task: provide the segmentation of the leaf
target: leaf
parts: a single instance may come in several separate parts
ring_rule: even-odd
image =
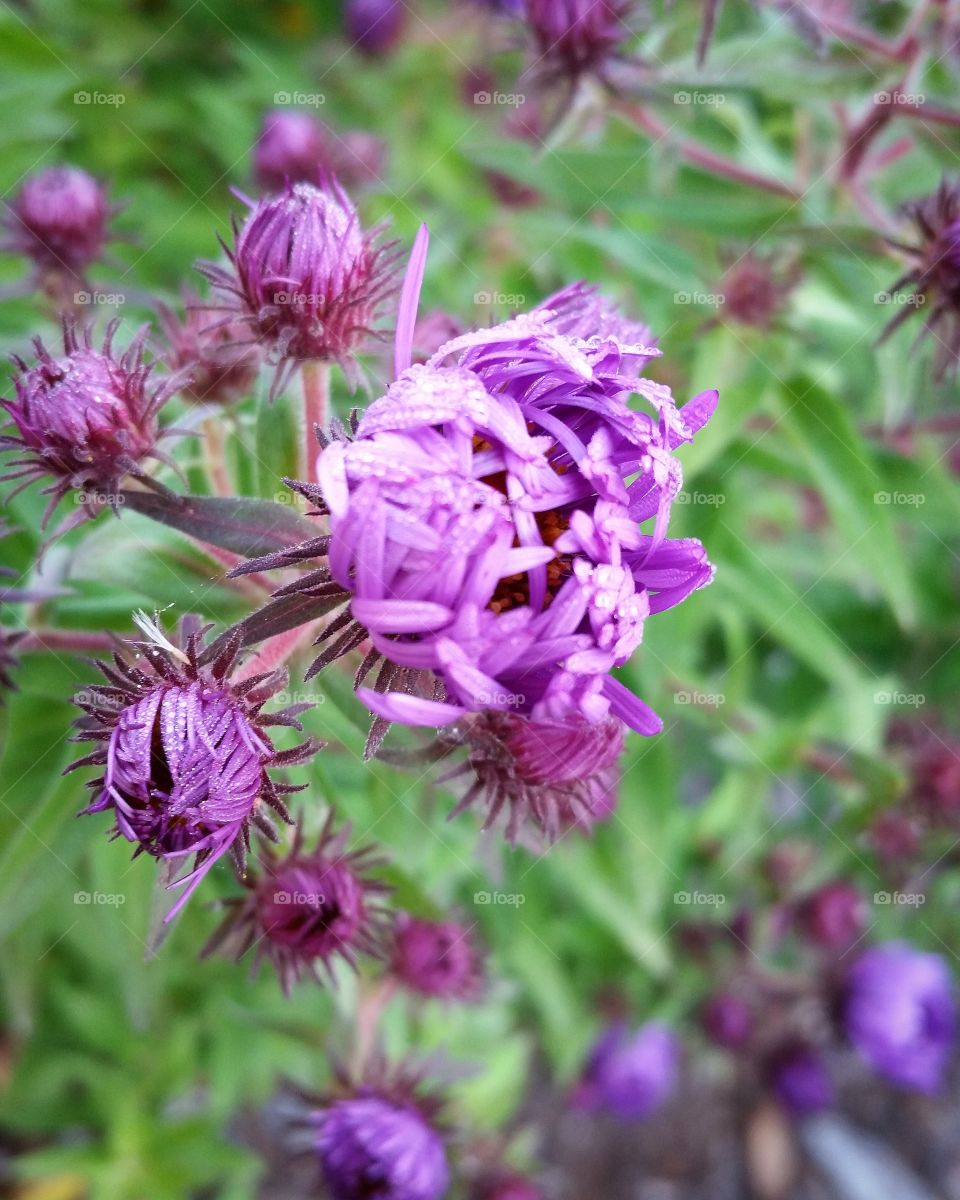
[[[240,497],[234,498],[165,495],[146,491],[128,491],[123,494],[123,505],[152,519],[177,529],[199,540],[237,554],[253,557],[290,547],[317,536],[317,525],[296,513],[290,506],[267,500]]]

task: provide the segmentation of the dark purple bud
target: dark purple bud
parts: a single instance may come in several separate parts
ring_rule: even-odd
[[[701,1023],[707,1035],[717,1044],[728,1049],[739,1049],[749,1040],[753,1027],[753,1017],[749,1006],[737,996],[728,992],[719,992],[708,998],[701,1012]]]
[[[334,180],[320,188],[304,182],[288,186],[280,195],[255,202],[248,218],[236,234],[229,269],[202,263],[200,269],[223,298],[226,311],[234,313],[276,362],[292,366],[307,360],[335,360],[350,369],[353,354],[369,336],[380,304],[393,284],[392,262],[374,233],[364,232],[354,205]]]
[[[864,897],[856,886],[841,880],[824,885],[805,899],[799,909],[800,927],[806,938],[825,949],[840,951],[847,949],[858,939],[866,927],[867,907]]]
[[[597,1043],[589,1058],[572,1098],[575,1106],[592,1112],[605,1112],[625,1121],[646,1118],[665,1101],[674,1089],[679,1073],[680,1046],[673,1032],[661,1024],[649,1023],[633,1033],[622,1023],[610,1027]]]
[[[54,358],[37,338],[33,341],[38,361],[32,367],[16,355],[15,398],[0,400],[16,427],[16,433],[0,438],[0,445],[17,453],[3,479],[23,479],[20,488],[43,476],[50,476],[52,498],[45,515],[46,520],[59,500],[72,489],[83,495],[78,518],[104,504],[114,504],[121,481],[128,474],[149,483],[142,464],[147,457],[161,457],[156,448],[159,435],[157,412],[180,383],[173,378],[150,387],[151,366],[145,365],[142,354],[147,328],[140,330],[124,353],[115,353],[112,343],[119,321],[111,322],[101,351],[93,350],[89,331],[65,325],[63,357]]]
[[[393,49],[402,35],[406,21],[406,6],[402,0],[346,0],[344,20],[346,37],[362,52],[373,57],[384,55]]]
[[[407,988],[427,996],[463,1001],[476,1000],[483,983],[482,959],[472,940],[470,929],[456,922],[436,922],[417,919],[401,913],[397,918],[391,962],[392,972]]]
[[[242,344],[250,333],[241,322],[222,322],[215,311],[190,292],[184,292],[184,317],[165,306],[158,306],[159,321],[166,343],[162,356],[167,366],[184,380],[179,393],[193,403],[228,405],[249,395],[257,382],[261,359],[259,346]]]
[[[289,183],[306,182],[318,184],[323,171],[330,168],[329,155],[321,127],[312,115],[302,111],[274,110],[265,114],[253,155],[254,173],[257,185],[266,191],[280,191]]]
[[[6,224],[7,239],[4,248],[23,254],[31,259],[41,273],[62,272],[78,276],[102,253],[107,236],[107,224],[112,211],[104,189],[91,175],[77,167],[59,166],[44,170],[28,178],[11,205]]]
[[[723,300],[721,315],[723,319],[765,330],[769,329],[783,309],[791,293],[800,280],[800,273],[795,264],[785,264],[768,255],[746,252],[729,267],[718,283],[717,289]]]
[[[769,852],[763,862],[763,873],[772,886],[782,893],[790,891],[809,871],[815,859],[814,847],[805,842],[792,840],[779,843]]]
[[[836,1099],[834,1085],[820,1056],[808,1047],[792,1047],[776,1057],[770,1067],[771,1084],[776,1095],[787,1111],[796,1116],[805,1116],[832,1106]]]
[[[880,858],[890,864],[913,859],[919,851],[921,842],[921,828],[916,819],[902,812],[894,810],[879,814],[871,824],[868,835],[870,841]]]
[[[239,958],[254,948],[254,971],[269,957],[286,993],[307,974],[320,982],[332,978],[333,965],[341,958],[355,968],[359,954],[381,955],[387,917],[381,900],[388,887],[370,877],[370,872],[382,864],[370,846],[347,852],[349,826],[334,831],[330,815],[313,851],[302,849],[302,830],[298,827],[292,848],[281,858],[266,846],[261,853],[262,872],[246,880],[248,894],[243,900],[226,902],[231,911],[205,947],[204,954],[222,948]]]
[[[631,0],[525,0],[525,16],[532,38],[537,61],[545,73],[574,79],[587,72],[600,73],[625,40],[631,36],[635,19],[635,9]]]
[[[293,750],[277,752],[264,727],[273,723],[299,726],[294,709],[263,715],[263,704],[286,684],[286,671],[279,670],[233,685],[227,680],[236,655],[236,642],[207,665],[201,665],[202,633],[197,619],[185,619],[178,644],[168,641],[152,621],[139,620],[149,640],[130,644],[141,656],[131,663],[117,652],[112,663],[98,663],[108,682],[82,690],[74,699],[88,716],[79,721],[80,738],[102,743],[102,747],[72,766],[103,765],[105,773],[90,785],[99,795],[83,813],[112,812],[116,834],[137,845],[136,854],[145,853],[179,867],[187,856],[194,856],[193,868],[170,886],[186,889],[168,918],[174,917],[218,858],[232,850],[240,865],[251,822],[270,836],[276,836],[263,811],[267,806],[289,821],[281,796],[297,788],[273,782],[267,768],[302,763],[320,748],[312,738]]]
[[[504,1172],[496,1172],[485,1175],[474,1183],[469,1194],[470,1200],[544,1200],[543,1192],[528,1178],[519,1174]]]
[[[314,1115],[317,1130],[316,1147],[332,1200],[441,1200],[449,1188],[450,1177],[444,1145],[439,1134],[416,1104],[388,1098],[365,1089],[353,1098],[337,1100]]]
[[[940,955],[920,951],[903,942],[889,942],[872,947],[856,960],[846,979],[844,1022],[847,1036],[870,1066],[885,1078],[906,1089],[929,1093],[939,1090],[952,1049],[955,1035],[956,1013],[953,986],[946,960]]]

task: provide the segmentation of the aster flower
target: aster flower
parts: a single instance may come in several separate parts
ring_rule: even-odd
[[[378,231],[364,232],[357,211],[338,183],[332,178],[321,187],[306,183],[289,184],[281,194],[250,203],[251,213],[235,234],[233,250],[227,249],[229,268],[206,262],[198,267],[224,300],[227,321],[241,321],[280,367],[272,390],[277,393],[298,363],[335,360],[354,379],[353,355],[370,335],[381,304],[393,285],[393,260],[390,247],[379,244]]]
[[[700,1015],[701,1024],[708,1037],[719,1046],[734,1050],[741,1048],[750,1038],[754,1025],[751,1009],[743,999],[727,990],[713,994],[708,998]]]
[[[285,993],[308,974],[319,982],[333,979],[333,964],[340,958],[355,968],[359,954],[380,955],[387,915],[380,902],[388,888],[370,877],[369,872],[382,864],[369,845],[349,852],[346,848],[350,832],[348,825],[334,831],[331,813],[312,852],[303,848],[301,827],[297,827],[292,848],[280,858],[267,846],[261,853],[262,872],[252,873],[244,880],[247,896],[225,902],[230,911],[203,951],[205,955],[224,947],[239,959],[255,946],[254,973],[266,957],[271,961]]]
[[[260,362],[260,347],[249,342],[249,332],[241,322],[218,322],[197,294],[184,289],[184,317],[165,305],[158,305],[159,322],[166,345],[161,353],[165,363],[182,381],[180,389],[183,398],[195,403],[228,405],[250,393],[258,377]]]
[[[347,0],[344,15],[345,34],[354,46],[370,57],[378,57],[386,54],[393,49],[401,37],[406,21],[406,7],[402,0]]]
[[[675,1088],[679,1071],[680,1046],[675,1036],[665,1025],[649,1023],[633,1033],[623,1024],[614,1024],[601,1036],[589,1058],[580,1081],[573,1094],[573,1105],[588,1111],[608,1113],[623,1121],[642,1119],[653,1113],[668,1097]]]
[[[865,899],[859,889],[844,880],[836,880],[822,886],[802,901],[799,911],[801,929],[811,941],[827,950],[846,950],[860,937],[865,927],[867,911]]]
[[[798,1046],[789,1048],[778,1055],[770,1065],[769,1071],[774,1092],[787,1111],[796,1116],[806,1116],[830,1107],[836,1100],[834,1085],[820,1056],[809,1047]]]
[[[322,747],[312,738],[291,749],[278,752],[266,731],[269,726],[301,727],[297,717],[309,705],[297,704],[269,714],[262,711],[267,700],[286,685],[287,673],[281,669],[250,677],[237,684],[229,681],[239,648],[239,636],[229,639],[209,663],[202,660],[204,631],[195,617],[184,618],[177,643],[167,640],[154,623],[141,616],[139,622],[148,640],[129,644],[141,656],[132,663],[116,652],[111,663],[97,663],[107,683],[88,687],[75,700],[87,716],[80,720],[78,739],[101,743],[97,750],[74,763],[69,770],[88,765],[104,766],[104,773],[89,785],[98,794],[83,814],[111,811],[115,823],[114,834],[136,844],[135,856],[146,853],[178,869],[185,858],[193,855],[193,867],[171,885],[185,890],[166,920],[177,914],[216,861],[230,851],[242,876],[251,823],[274,841],[277,837],[264,811],[268,807],[286,821],[291,820],[281,797],[300,788],[272,781],[267,769],[303,763]]]
[[[332,1200],[363,1200],[374,1195],[383,1200],[441,1200],[449,1187],[450,1175],[444,1143],[436,1124],[437,1100],[418,1091],[412,1079],[400,1077],[356,1086],[349,1095],[333,1098],[313,1113],[312,1123],[316,1131],[316,1149]]]
[[[2,480],[22,480],[12,495],[41,477],[50,476],[53,481],[44,493],[52,496],[44,517],[44,525],[60,500],[71,490],[78,492],[79,510],[60,527],[62,531],[95,514],[103,503],[114,504],[122,479],[130,475],[156,490],[165,490],[143,470],[148,456],[169,464],[169,459],[156,447],[160,433],[156,418],[161,407],[181,384],[174,376],[150,387],[152,367],[142,361],[147,328],[141,329],[123,354],[114,351],[113,340],[120,320],[109,324],[101,351],[93,349],[90,330],[64,325],[64,355],[55,358],[37,337],[34,342],[37,361],[33,367],[14,355],[16,397],[0,400],[16,427],[15,433],[0,437],[0,446],[17,452]]]
[[[535,66],[549,77],[559,77],[575,81],[582,75],[590,73],[601,75],[624,41],[631,36],[635,7],[632,0],[524,0],[524,15],[536,56]]]
[[[798,264],[788,262],[773,255],[766,255],[749,251],[730,263],[715,288],[723,298],[722,318],[763,330],[769,330],[783,310],[789,297],[800,281],[801,272]]]
[[[306,182],[320,185],[327,175],[334,175],[347,187],[360,186],[381,176],[386,148],[381,139],[363,130],[349,130],[339,136],[307,112],[273,109],[265,114],[254,152],[254,174],[258,186],[266,191],[280,191],[289,183]]]
[[[418,919],[403,913],[397,916],[390,962],[392,973],[405,987],[424,996],[463,1001],[475,1000],[484,983],[482,958],[471,937],[471,930],[456,921],[438,922]]]
[[[899,297],[900,309],[884,328],[880,340],[885,339],[919,307],[925,314],[921,333],[936,339],[935,372],[939,379],[956,370],[960,354],[960,184],[943,181],[933,195],[911,202],[904,206],[904,214],[915,224],[916,240],[912,243],[892,243],[912,260],[911,268],[900,276],[888,290],[890,297]],[[909,288],[910,296],[899,296]]]
[[[57,166],[40,171],[27,179],[14,199],[4,223],[6,235],[2,248],[25,256],[31,260],[39,277],[64,274],[75,279],[82,278],[84,272],[102,253],[107,238],[109,218],[114,211],[101,184],[84,170],[71,166]]]
[[[956,1025],[956,1006],[949,970],[943,956],[918,950],[904,942],[886,942],[862,953],[848,973],[843,1016],[847,1036],[868,1064],[881,1075],[903,1088],[928,1093],[938,1091],[953,1047]]]

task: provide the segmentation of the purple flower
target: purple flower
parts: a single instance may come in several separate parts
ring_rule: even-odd
[[[102,253],[107,236],[107,224],[112,211],[103,187],[83,169],[70,166],[57,166],[28,177],[13,202],[5,222],[7,236],[2,248],[26,255],[41,274],[60,273],[79,277]]]
[[[729,992],[718,992],[708,998],[701,1013],[701,1022],[706,1033],[716,1044],[729,1049],[738,1049],[747,1043],[753,1030],[753,1017],[749,1006],[738,996]]]
[[[392,50],[401,37],[406,21],[406,7],[402,0],[346,0],[344,19],[346,37],[362,52],[373,57],[381,56]]]
[[[330,168],[326,143],[319,123],[310,113],[287,110],[272,110],[265,114],[253,154],[254,172],[257,184],[266,191],[280,191],[289,183],[306,182],[319,183],[323,171]]]
[[[443,1141],[418,1105],[411,1101],[388,1097],[364,1087],[355,1097],[335,1101],[315,1114],[316,1144],[327,1186],[333,1200],[363,1200],[375,1196],[382,1200],[441,1200],[449,1187],[450,1177]]]
[[[873,947],[859,957],[847,975],[843,1025],[850,1040],[864,1058],[878,1073],[901,1087],[927,1093],[935,1092],[940,1086],[953,1045],[956,1021],[953,988],[947,964],[941,955],[919,951],[906,943],[890,942]]]
[[[788,1111],[797,1116],[805,1116],[829,1107],[834,1104],[836,1099],[834,1086],[822,1060],[812,1049],[805,1047],[794,1047],[778,1056],[770,1067],[771,1081],[775,1094]]]
[[[140,330],[124,353],[117,355],[111,343],[120,321],[111,322],[101,350],[93,350],[89,331],[65,325],[63,357],[54,358],[37,338],[34,342],[38,362],[31,367],[14,355],[16,398],[0,400],[16,427],[15,434],[0,437],[0,445],[20,453],[2,478],[23,480],[17,490],[46,475],[54,480],[44,493],[52,496],[44,518],[45,523],[60,499],[72,489],[86,495],[78,509],[62,528],[68,528],[97,511],[99,504],[116,504],[116,494],[124,477],[130,474],[150,486],[159,487],[144,471],[143,463],[147,456],[167,461],[156,446],[159,435],[156,415],[165,401],[176,391],[181,381],[173,377],[151,388],[148,380],[153,367],[143,363],[143,349],[147,328]]]
[[[800,907],[800,925],[807,937],[813,942],[826,949],[845,950],[855,942],[864,930],[866,921],[866,902],[859,889],[843,880],[837,880],[823,886],[804,899]]]
[[[85,688],[74,700],[88,716],[79,722],[80,739],[101,742],[101,747],[72,765],[71,770],[91,764],[105,767],[103,775],[89,785],[99,794],[83,813],[113,812],[116,834],[137,845],[136,854],[146,853],[177,865],[187,856],[194,855],[193,868],[170,886],[186,889],[167,919],[179,911],[216,861],[230,850],[241,868],[251,823],[269,837],[277,837],[263,810],[267,806],[289,822],[290,818],[280,796],[300,789],[272,781],[266,769],[302,763],[321,747],[313,738],[290,750],[277,751],[264,728],[271,725],[301,727],[296,717],[308,705],[297,705],[268,715],[261,711],[266,701],[286,684],[286,671],[278,670],[231,683],[227,680],[236,658],[240,638],[230,638],[208,662],[204,656],[201,629],[197,618],[184,618],[178,645],[168,641],[154,624],[141,617],[148,641],[130,643],[142,656],[132,663],[116,652],[111,663],[97,663],[108,683]]]
[[[370,870],[382,865],[369,846],[348,852],[349,826],[334,832],[330,815],[313,850],[307,853],[302,847],[302,830],[298,825],[292,847],[281,859],[267,846],[261,852],[262,873],[249,875],[244,881],[249,893],[241,899],[225,901],[230,911],[203,950],[205,955],[224,947],[239,959],[255,947],[254,971],[269,957],[286,994],[307,974],[322,983],[325,974],[331,980],[333,964],[341,958],[355,968],[359,954],[380,955],[386,916],[380,902],[388,887],[369,877]]]
[[[631,36],[635,11],[632,0],[525,0],[525,16],[536,56],[534,65],[548,75],[575,79],[586,73],[600,74],[625,40]]]
[[[396,923],[390,969],[407,988],[426,996],[463,1001],[475,1000],[483,984],[482,958],[472,940],[470,930],[457,922],[436,922],[417,919],[400,913]]]
[[[184,318],[165,305],[158,306],[160,324],[167,345],[163,357],[167,366],[183,380],[180,390],[184,398],[195,403],[228,405],[250,394],[259,375],[260,353],[258,345],[242,343],[249,333],[240,322],[224,323],[215,319],[197,295],[184,290]]]
[[[353,375],[352,355],[371,334],[379,306],[393,284],[392,260],[387,247],[378,244],[377,232],[364,232],[355,207],[333,178],[322,188],[304,182],[288,185],[280,195],[251,203],[252,212],[235,235],[235,247],[228,253],[230,268],[200,263],[200,270],[224,298],[228,319],[238,319],[267,350],[273,361],[283,365],[273,386],[276,393],[297,364],[309,360],[336,360]]]
[[[475,1182],[470,1192],[470,1200],[544,1200],[543,1193],[529,1178],[511,1172],[497,1171],[485,1175]]]
[[[747,252],[731,263],[716,287],[723,299],[722,318],[764,330],[769,330],[781,313],[790,295],[800,281],[801,273],[796,264],[779,261],[774,257],[751,252]]]
[[[675,1089],[679,1071],[680,1047],[676,1037],[670,1029],[657,1023],[648,1023],[634,1033],[622,1024],[612,1025],[600,1038],[590,1056],[573,1096],[573,1104],[588,1111],[608,1113],[624,1121],[646,1118],[661,1105]]]

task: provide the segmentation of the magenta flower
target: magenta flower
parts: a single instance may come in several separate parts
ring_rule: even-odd
[[[557,76],[574,80],[587,73],[602,75],[610,60],[616,55],[623,42],[631,36],[635,10],[632,0],[524,0],[524,13],[536,57],[533,65],[549,77]]]
[[[326,1184],[333,1200],[365,1200],[373,1195],[382,1200],[442,1200],[451,1180],[443,1141],[424,1109],[414,1098],[385,1094],[364,1086],[352,1097],[335,1100],[315,1113],[316,1145]]]
[[[346,0],[344,19],[346,37],[362,52],[372,57],[378,57],[392,50],[402,35],[406,20],[406,6],[402,0]]]
[[[544,1200],[544,1194],[529,1178],[508,1171],[499,1171],[486,1174],[474,1183],[469,1194],[470,1200]]]
[[[101,255],[107,238],[107,224],[113,211],[101,184],[84,170],[70,166],[59,166],[46,169],[28,178],[13,201],[5,223],[7,236],[2,248],[24,255],[32,261],[40,275],[64,273],[69,276],[81,277],[86,269]]]
[[[903,1088],[931,1094],[939,1089],[952,1051],[956,1029],[956,1008],[953,987],[947,963],[940,955],[920,951],[903,942],[889,942],[872,947],[858,958],[847,975],[844,1020],[847,1036],[869,1065],[881,1075]]]
[[[858,888],[844,880],[836,880],[822,886],[806,898],[801,904],[799,913],[801,928],[811,941],[828,950],[847,950],[860,936],[866,927],[867,907],[864,897]]]
[[[483,959],[473,942],[470,930],[457,922],[436,922],[417,919],[405,914],[399,914],[396,922],[391,959],[391,969],[395,977],[406,987],[425,996],[462,1001],[475,1000],[483,984]]]
[[[184,317],[164,305],[158,306],[160,325],[166,344],[162,356],[167,366],[183,380],[179,389],[184,398],[194,403],[228,405],[250,394],[258,378],[261,357],[259,347],[249,341],[249,332],[240,321],[224,323],[218,320],[196,294],[184,290]]]
[[[44,493],[52,495],[43,522],[71,489],[80,493],[78,511],[63,524],[62,530],[73,526],[105,504],[115,504],[121,482],[128,474],[159,491],[162,487],[147,475],[143,465],[146,457],[169,461],[156,447],[160,433],[157,423],[157,412],[182,383],[174,376],[150,388],[151,365],[144,365],[143,348],[148,328],[141,329],[125,352],[117,354],[112,343],[120,320],[110,323],[101,351],[93,350],[90,332],[67,324],[64,331],[64,356],[55,359],[37,338],[34,343],[38,362],[30,368],[18,355],[12,358],[19,372],[14,376],[15,399],[0,399],[16,428],[16,433],[0,437],[0,446],[19,452],[2,478],[22,480],[15,492],[46,475],[53,481]]]
[[[382,865],[370,846],[347,852],[349,826],[333,831],[331,813],[313,850],[308,852],[302,848],[302,831],[298,825],[292,848],[280,859],[266,846],[261,855],[263,871],[244,880],[249,893],[244,898],[225,902],[231,911],[205,947],[205,954],[224,947],[240,958],[255,947],[254,973],[266,957],[271,961],[285,993],[308,974],[318,981],[332,980],[334,963],[340,958],[355,968],[359,954],[380,955],[387,915],[380,902],[388,887],[369,877],[370,870]]]
[[[227,319],[240,321],[280,367],[273,389],[277,393],[298,363],[311,360],[335,360],[353,377],[353,355],[372,334],[380,305],[393,285],[393,261],[389,248],[378,243],[377,232],[364,232],[355,207],[333,178],[322,187],[304,183],[289,184],[280,195],[250,203],[252,212],[236,234],[234,248],[228,251],[229,268],[210,263],[200,264],[200,270],[223,298]]]
[[[642,1119],[652,1114],[669,1096],[675,1088],[679,1071],[680,1047],[675,1035],[664,1025],[649,1023],[633,1034],[622,1024],[613,1025],[601,1036],[589,1058],[580,1081],[573,1094],[573,1105],[588,1111],[608,1113],[623,1121]]]
[[[94,685],[78,694],[75,701],[88,716],[79,722],[79,739],[100,742],[101,747],[73,764],[70,770],[89,765],[104,766],[104,774],[89,785],[99,794],[83,813],[113,812],[116,835],[136,844],[135,856],[144,853],[178,866],[187,856],[194,856],[193,868],[170,886],[185,888],[167,920],[179,911],[216,861],[229,851],[241,869],[251,823],[274,840],[276,836],[263,810],[269,806],[286,822],[290,819],[281,797],[299,788],[273,782],[267,769],[303,763],[321,747],[313,738],[290,750],[277,751],[265,730],[270,725],[301,727],[296,717],[308,705],[297,705],[269,714],[261,712],[266,701],[286,684],[286,672],[280,669],[233,684],[227,680],[236,659],[238,640],[233,638],[208,664],[202,660],[202,630],[196,617],[183,619],[178,646],[168,641],[150,621],[140,621],[150,640],[129,643],[141,656],[132,663],[116,652],[111,663],[97,663],[108,684]]]
[[[272,110],[265,114],[254,152],[254,176],[259,187],[270,192],[280,191],[288,184],[303,182],[320,185],[326,176],[335,175],[346,187],[358,187],[378,178],[383,172],[385,147],[381,139],[363,130],[348,130],[339,136],[309,113],[293,110]]]
[[[714,1043],[725,1048],[735,1050],[740,1048],[748,1042],[753,1031],[754,1023],[752,1012],[748,1005],[738,996],[730,992],[722,991],[711,995],[704,1005],[701,1014],[701,1023],[705,1032]]]

